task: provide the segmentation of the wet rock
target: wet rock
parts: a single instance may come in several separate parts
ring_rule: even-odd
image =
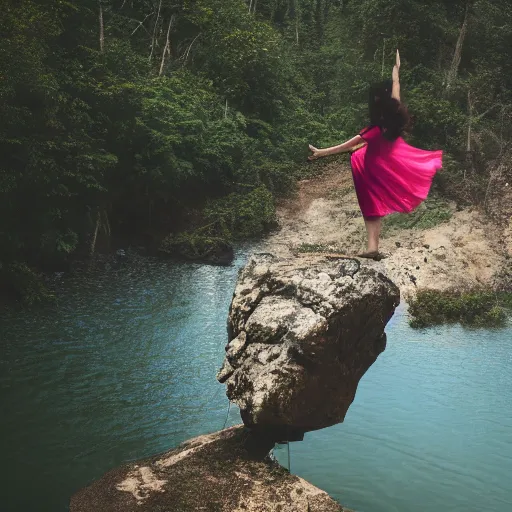
[[[341,422],[354,398],[359,380],[384,349],[386,342],[384,329],[399,302],[399,289],[377,269],[373,263],[353,263],[352,259],[309,255],[301,258],[282,260],[266,254],[253,256],[240,275],[231,306],[228,325],[229,339],[225,363],[218,375],[219,381],[226,383],[228,397],[239,406],[244,423],[254,432],[261,432],[280,440],[294,440],[302,438],[304,432],[322,428]]]
[[[307,512],[350,512],[338,504],[324,492],[298,477],[291,475],[267,456],[274,443],[269,438],[254,437],[240,425],[212,434],[191,439],[176,449],[169,452],[114,469],[88,487],[80,491],[71,498],[70,512],[154,512],[158,511],[189,512],[207,511],[216,512]]]

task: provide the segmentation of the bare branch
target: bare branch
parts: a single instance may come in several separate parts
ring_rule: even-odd
[[[99,36],[100,48],[100,52],[103,53],[104,49],[104,29],[103,10],[101,0],[99,0],[99,28],[100,32]]]
[[[138,25],[133,31],[130,35],[131,36],[133,36],[137,30],[141,27],[143,28],[147,31],[143,25],[147,18],[153,15],[154,14],[154,10],[153,12],[147,15],[143,20],[139,22],[138,20],[132,20],[138,22]]]
[[[159,3],[158,11],[157,16],[155,22],[152,39],[150,56],[149,57],[149,61],[151,62],[154,49],[156,41],[156,37],[157,27],[159,19],[162,4],[162,0],[160,0]]]
[[[190,51],[193,45],[198,38],[201,34],[200,32],[193,40],[189,46],[187,50],[184,55],[184,61],[183,65],[184,67],[188,59]]]
[[[90,260],[92,260],[94,256],[95,253],[97,237],[101,222],[101,216],[99,207],[96,207],[96,212],[95,227],[90,239],[89,246],[89,256]]]
[[[481,114],[477,115],[474,119],[477,120],[479,120],[485,116],[491,111],[498,106],[502,107],[504,106],[500,103],[497,103],[493,105]]]
[[[299,0],[294,0],[294,4],[295,24],[295,31],[296,41],[297,47],[299,44],[299,21],[300,17]]]
[[[480,131],[483,135],[487,135],[487,136],[492,139],[499,145],[501,145],[501,141],[500,136],[496,134],[493,130],[486,128]]]
[[[467,143],[466,150],[467,156],[469,156],[471,152],[472,127],[473,115],[472,117],[473,109],[473,104],[471,95],[471,91],[468,89],[467,99],[468,103],[468,124],[467,139]]]
[[[166,42],[162,55],[162,58],[159,73],[160,77],[163,73],[165,62],[165,58],[166,54],[171,55],[170,48],[170,33],[174,18],[173,14],[170,19],[167,33]]]
[[[466,10],[464,20],[462,26],[460,30],[455,49],[454,54],[450,68],[448,72],[446,84],[446,90],[448,91],[457,77],[459,66],[461,61],[462,49],[467,30],[469,14],[470,0],[468,0],[466,6]]]

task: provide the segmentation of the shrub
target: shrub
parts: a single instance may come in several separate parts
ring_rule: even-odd
[[[197,230],[190,232],[182,232],[175,235],[170,235],[163,240],[159,250],[164,253],[174,256],[194,261],[223,262],[227,262],[231,261],[233,253],[229,240],[220,236],[216,236],[207,230]]]
[[[260,235],[276,225],[277,220],[273,196],[265,187],[260,186],[245,194],[233,193],[227,196],[214,201],[210,201],[205,210],[205,218],[210,221],[219,223],[230,235],[233,239],[251,238]]]
[[[276,214],[272,194],[264,187],[259,187],[247,193],[234,193],[216,200],[209,202],[204,212],[204,218],[209,223],[194,230],[185,231],[167,236],[161,243],[159,250],[164,253],[192,260],[215,262],[226,262],[233,258],[232,240],[237,239],[245,239],[255,237],[262,234],[276,224]]]
[[[37,273],[24,263],[16,262],[3,267],[0,262],[0,288],[7,297],[12,297],[21,304],[30,306],[43,301],[54,298],[52,294],[45,285],[40,274]]]
[[[512,293],[497,293],[491,290],[483,289],[476,289],[464,291],[456,290],[440,291],[427,289],[418,291],[416,296],[409,306],[410,321],[411,327],[420,328],[436,325],[459,322],[464,325],[479,327],[503,327],[506,323],[510,307],[512,306]]]

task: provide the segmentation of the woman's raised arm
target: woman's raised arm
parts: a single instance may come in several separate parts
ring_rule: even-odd
[[[396,99],[396,100],[400,101],[400,87],[399,76],[400,62],[400,58],[398,49],[397,48],[396,59],[396,63],[393,68],[392,77],[392,98]]]
[[[349,151],[352,148],[364,142],[364,140],[359,134],[351,139],[339,145],[330,147],[329,148],[319,149],[309,144],[309,149],[314,153],[307,160],[314,160],[323,157],[340,153]]]

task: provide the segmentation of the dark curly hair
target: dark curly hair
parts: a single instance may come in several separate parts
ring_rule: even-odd
[[[399,101],[391,97],[392,91],[392,80],[387,80],[370,86],[369,95],[369,112],[371,125],[379,126],[385,138],[392,141],[395,140],[402,135],[404,131],[410,128],[411,120],[407,107]]]

